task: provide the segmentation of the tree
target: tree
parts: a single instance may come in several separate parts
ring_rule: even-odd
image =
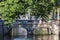
[[[5,24],[11,24],[9,23],[14,22],[12,21],[16,19],[20,16],[18,15],[23,15],[27,13],[28,9],[31,9],[30,13],[32,17],[32,15],[33,15],[37,17],[41,16],[43,19],[49,16],[51,11],[53,11],[53,9],[57,9],[57,5],[59,1],[60,2],[59,0],[3,0],[5,1],[1,0],[0,3],[0,16],[1,14],[0,18],[3,20],[5,20]]]
[[[1,14],[0,18],[3,20],[5,20],[5,24],[9,24],[18,17],[19,17],[19,14],[24,14],[24,6],[22,2],[19,2],[19,0],[4,0],[6,1],[1,1],[0,4],[0,14]]]
[[[31,8],[32,10],[31,15],[34,15],[38,17],[40,16],[44,19],[43,20],[49,16],[54,9],[54,12],[55,14],[58,6],[58,2],[60,2],[59,0],[35,0],[33,1],[35,3],[33,3]]]

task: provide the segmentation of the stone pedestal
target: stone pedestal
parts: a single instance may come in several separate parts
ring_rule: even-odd
[[[59,35],[59,30],[58,26],[54,24],[53,28],[52,31],[53,29],[53,34],[55,34]]]

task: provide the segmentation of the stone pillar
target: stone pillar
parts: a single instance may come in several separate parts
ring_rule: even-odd
[[[27,14],[28,12],[28,18],[30,21],[30,13],[31,9],[28,9]]]
[[[55,24],[53,24],[53,34],[59,35],[59,29],[57,25]]]
[[[57,10],[57,20],[59,20],[59,7]]]
[[[54,11],[53,9],[52,16],[53,21],[55,18]]]
[[[2,20],[0,20],[0,40],[4,40],[4,21]]]

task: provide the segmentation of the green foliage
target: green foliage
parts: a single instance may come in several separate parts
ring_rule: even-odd
[[[30,13],[32,14],[30,15],[34,15],[38,17],[41,16],[43,18],[45,18],[49,16],[51,11],[55,8],[53,7],[57,8],[58,1],[59,3],[60,1],[58,0],[6,0],[2,1],[2,0],[0,2],[0,14],[3,16],[0,16],[0,17],[2,20],[6,20],[5,23],[6,24],[10,24],[11,22],[19,17],[19,15],[24,14],[26,13],[28,9],[31,9]]]
[[[57,8],[57,4],[56,6],[57,3],[56,2],[58,1],[54,0],[36,0],[32,6],[31,8],[32,10],[31,15],[34,15],[38,17],[41,16],[43,19],[49,16],[50,14],[54,9],[54,7]]]
[[[9,24],[19,16],[20,13],[21,15],[24,11],[24,5],[21,4],[23,3],[19,3],[19,0],[5,0],[7,1],[0,2],[0,14],[3,16],[0,16],[1,19],[4,20],[5,20],[5,24]]]

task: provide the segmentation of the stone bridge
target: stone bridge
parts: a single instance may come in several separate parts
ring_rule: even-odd
[[[22,33],[26,34],[29,33],[27,34],[32,34],[35,29],[40,28],[44,28],[48,29],[49,34],[53,33],[54,34],[59,34],[59,21],[54,21],[42,22],[41,24],[39,20],[16,20],[16,22],[14,22],[12,27],[13,31],[12,29],[12,36],[15,32],[15,34],[18,33],[22,32],[21,35]],[[3,37],[3,34],[8,32],[7,28],[5,31],[4,27],[4,23],[1,19],[0,22],[0,33]],[[19,30],[22,30],[23,28],[23,32],[21,31]],[[7,30],[7,31],[6,32],[6,30]],[[25,33],[25,32],[26,32],[27,33]]]
[[[39,20],[16,20],[16,22],[13,23],[13,28],[12,28],[12,35],[16,34],[15,35],[23,35],[24,33],[27,35],[27,34],[33,34],[33,31],[36,30],[37,28],[43,28],[43,31],[44,29],[48,29],[47,31],[48,31],[48,34],[51,34],[52,33],[52,34],[59,34],[59,32],[58,31],[60,30],[58,29],[59,27],[58,27],[59,25],[58,25],[59,24],[58,21],[48,21],[48,22],[42,22],[41,24]],[[21,31],[23,29],[23,31]],[[21,29],[21,30],[20,29]]]
[[[17,30],[17,31],[15,31],[15,34],[19,34],[17,31],[19,31],[17,29],[23,28],[26,29],[27,32],[27,34],[32,34],[34,29],[33,29],[33,25],[37,25],[39,20],[36,21],[36,20],[16,20],[16,22],[13,23],[13,28],[12,28],[13,30]],[[17,32],[17,33],[16,32]]]

